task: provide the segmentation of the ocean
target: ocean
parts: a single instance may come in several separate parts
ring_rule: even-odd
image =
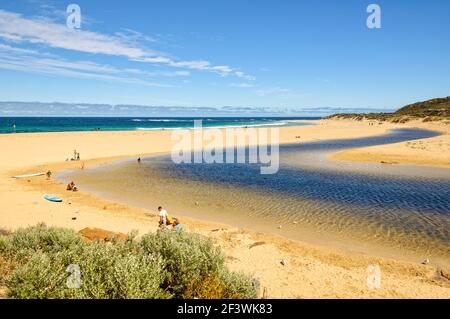
[[[209,117],[205,118],[197,117],[190,117],[177,118],[165,117],[161,118],[137,117],[0,117],[0,133],[18,133],[51,132],[86,131],[123,131],[146,130],[177,129],[183,129],[192,128],[195,120],[202,120],[203,127],[233,127],[280,126],[299,125],[299,123],[292,123],[291,120],[316,120],[321,118],[315,117],[257,117],[251,118],[245,117],[241,118],[229,117]]]

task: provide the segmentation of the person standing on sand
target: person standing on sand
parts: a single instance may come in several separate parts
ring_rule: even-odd
[[[158,207],[159,215],[159,224],[160,226],[164,226],[171,225],[171,218],[167,211],[160,206]]]

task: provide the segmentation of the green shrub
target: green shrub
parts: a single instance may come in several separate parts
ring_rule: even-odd
[[[108,298],[131,298],[135,299],[140,298],[166,298],[170,296],[162,289],[162,285],[164,277],[163,265],[160,257],[154,257],[150,255],[140,254],[132,252],[132,245],[116,244],[105,245],[98,243],[86,245],[82,253],[79,257],[74,259],[73,264],[78,264],[81,270],[82,285],[81,289],[75,289],[71,291],[76,293],[75,297],[99,299]]]
[[[223,254],[211,241],[195,234],[166,231],[146,235],[139,241],[134,240],[134,236],[130,236],[126,241],[115,240],[109,243],[87,242],[78,234],[70,230],[40,225],[26,229],[22,229],[9,236],[0,236],[0,276],[0,280],[8,287],[8,298],[90,298],[94,299],[115,298],[256,298],[259,284],[246,275],[230,272],[225,266]],[[67,283],[73,283],[69,265],[76,265],[80,271],[81,285],[75,289]]]
[[[129,255],[121,259],[116,263],[112,278],[112,286],[117,288],[117,293],[116,298],[131,298],[135,299],[148,298],[167,298],[171,295],[161,289],[162,284],[164,277],[164,273],[162,269],[162,262],[160,258],[155,260],[147,256],[141,256]]]
[[[220,274],[214,273],[206,276],[202,281],[194,282],[188,285],[184,293],[184,298],[217,299],[253,299],[258,298],[259,282],[244,274],[240,273],[232,273],[225,269],[224,268]]]
[[[10,278],[7,280],[6,285],[8,288],[8,297],[12,298],[25,299],[50,298],[61,298],[64,294],[62,293],[65,281],[67,277],[64,266],[58,259],[58,255],[50,256],[42,252],[37,252],[31,256],[26,264],[14,271]]]
[[[142,255],[135,255],[130,253],[123,255],[112,245],[106,245],[95,243],[83,243],[75,251],[67,250],[51,254],[46,254],[42,252],[36,252],[28,262],[11,276],[7,283],[10,298],[87,298],[91,299],[120,298],[165,298],[169,296],[161,288],[163,276],[161,259]],[[80,281],[81,285],[78,289],[67,288],[67,281],[70,275],[67,270],[69,265],[77,265],[81,271]]]
[[[15,263],[11,261],[6,259],[0,255],[0,287],[5,285],[6,284],[6,280],[11,273],[12,273],[16,266],[16,264]]]
[[[216,273],[210,274],[204,277],[202,281],[193,281],[187,285],[183,293],[183,298],[190,299],[195,299],[193,298],[202,299],[222,299],[224,295],[224,285],[220,280],[220,276]]]
[[[236,273],[225,270],[221,273],[220,277],[224,288],[222,298],[229,299],[254,299],[258,297],[260,286],[258,281],[243,273]]]
[[[25,229],[19,229],[8,237],[8,243],[0,244],[0,253],[8,255],[12,255],[15,259],[20,261],[30,256],[36,251],[40,251],[49,253],[74,248],[81,244],[83,240],[79,234],[72,230],[54,227],[48,227],[42,224]]]
[[[155,234],[148,234],[143,237],[140,244],[144,251],[161,255],[166,273],[165,286],[173,293],[176,298],[203,298],[207,299],[216,298],[231,298],[235,299],[242,298],[258,298],[259,282],[243,274],[230,272],[226,267],[224,256],[219,248],[215,247],[212,241],[197,234],[180,232],[160,231]]]
[[[141,240],[140,245],[146,253],[151,253],[160,255],[163,260],[166,273],[165,284],[170,291],[178,298],[185,297],[186,288],[200,283],[211,274],[218,274],[220,270],[224,267],[224,257],[220,250],[214,246],[211,240],[203,238],[196,234],[181,232],[159,231],[155,234],[147,234]]]

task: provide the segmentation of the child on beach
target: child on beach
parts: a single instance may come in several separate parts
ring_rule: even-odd
[[[174,220],[172,224],[174,230],[179,231],[183,230],[182,229],[182,225],[177,218],[174,218]]]

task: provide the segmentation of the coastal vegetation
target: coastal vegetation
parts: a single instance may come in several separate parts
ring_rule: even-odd
[[[90,299],[123,298],[258,298],[259,282],[246,274],[233,272],[227,269],[223,253],[212,241],[197,234],[165,230],[147,234],[138,239],[134,234],[129,234],[125,240],[112,238],[106,242],[90,241],[71,229],[51,227],[42,224],[18,230],[11,234],[6,233],[0,234],[0,287],[6,287],[6,298],[86,298]]]
[[[404,106],[395,112],[358,114],[354,113],[344,114],[336,114],[326,117],[328,119],[351,119],[360,121],[363,120],[370,120],[384,122],[382,121],[387,121],[395,123],[403,123],[414,120],[420,120],[424,122],[441,121],[445,121],[446,123],[450,123],[450,96],[442,98],[437,98]]]

